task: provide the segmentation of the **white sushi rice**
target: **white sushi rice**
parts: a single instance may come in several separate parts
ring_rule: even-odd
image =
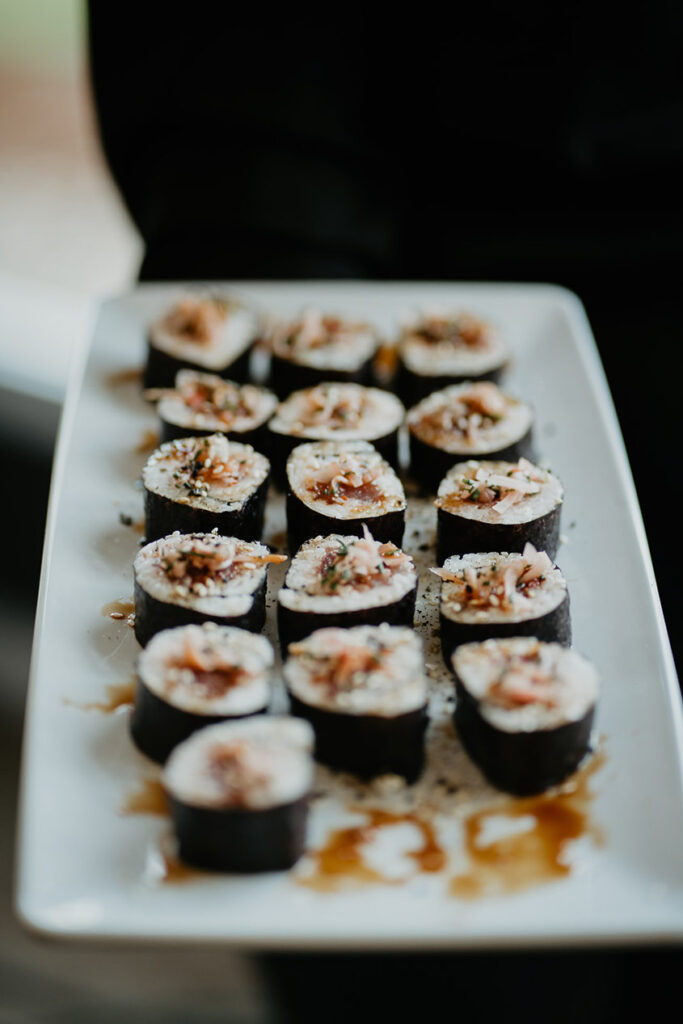
[[[567,593],[567,584],[562,572],[556,567],[552,567],[536,587],[515,594],[515,599],[511,607],[498,607],[491,605],[482,608],[467,604],[466,583],[443,581],[441,587],[440,609],[442,614],[451,621],[464,624],[501,623],[518,623],[541,617],[553,611],[565,600]],[[443,570],[459,575],[468,569],[486,572],[494,565],[503,570],[506,566],[519,561],[522,556],[518,553],[491,552],[452,556],[445,560]]]
[[[244,433],[255,429],[268,420],[273,414],[277,405],[277,397],[267,389],[248,384],[240,385],[211,374],[184,369],[179,371],[176,377],[177,392],[163,395],[157,406],[157,411],[162,421],[182,428],[221,432]],[[208,402],[201,408],[196,408],[183,397],[183,392],[188,392],[194,383],[204,385],[212,391],[216,389],[226,395],[226,389],[233,393],[234,411],[217,407],[213,410]],[[245,408],[239,409],[240,404]]]
[[[211,622],[200,625],[188,625],[162,631],[154,636],[138,657],[137,673],[144,685],[155,695],[175,707],[188,713],[208,715],[245,715],[266,707],[270,696],[270,676],[274,659],[272,646],[266,638],[235,627],[223,626]],[[206,671],[218,673],[239,669],[239,678],[221,692],[220,687],[210,691],[199,682],[192,666],[203,662],[210,667]]]
[[[405,413],[403,405],[395,395],[377,388],[365,387],[357,383],[326,383],[294,392],[278,406],[275,414],[269,423],[269,429],[278,434],[312,440],[373,440],[390,434],[402,424]],[[351,415],[339,418],[334,416],[334,409],[347,403]],[[319,400],[320,410],[312,411],[312,396]]]
[[[353,520],[406,509],[406,499],[402,483],[392,468],[372,445],[365,441],[345,442],[336,440],[331,442],[314,442],[297,446],[290,455],[287,464],[287,476],[291,490],[301,502],[311,509],[323,515],[343,519]],[[339,503],[330,502],[323,497],[316,497],[311,493],[310,485],[325,468],[336,464],[358,467],[358,472],[368,471],[372,476],[373,485],[382,494],[379,499],[358,498],[351,495]]]
[[[482,328],[482,339],[476,346],[447,339],[437,341],[427,340],[418,333],[421,319],[405,327],[399,342],[399,354],[404,364],[412,373],[422,376],[432,376],[477,377],[499,368],[508,357],[508,345],[500,332],[488,324],[478,321]]]
[[[351,547],[360,538],[353,536],[343,536],[334,534],[327,537],[316,537],[306,542],[293,558],[286,575],[284,585],[278,593],[278,601],[283,607],[295,612],[326,613],[335,613],[380,607],[398,602],[417,586],[417,573],[412,560],[408,565],[399,567],[388,576],[374,577],[372,585],[359,588],[342,582],[334,593],[320,593],[320,584],[323,573],[323,566],[331,553],[336,553],[341,546]]]
[[[312,755],[314,736],[312,728],[304,720],[287,717],[258,716],[254,718],[209,726],[196,732],[173,751],[163,771],[163,784],[173,797],[187,805],[212,809],[239,809],[262,810],[291,803],[308,794],[313,784],[314,766]]]
[[[598,673],[592,664],[578,652],[555,643],[545,643],[534,638],[516,637],[460,645],[452,657],[453,666],[464,687],[478,704],[479,714],[495,728],[510,733],[551,729],[583,718],[597,701],[599,686]],[[495,699],[496,685],[504,674],[514,673],[514,684],[523,688],[521,692],[528,694],[523,704],[503,706]],[[532,699],[535,685],[539,690],[538,699]],[[533,681],[540,676],[542,680],[540,686]]]
[[[253,342],[257,336],[259,328],[258,320],[254,313],[232,301],[227,301],[227,314],[209,340],[197,341],[173,330],[169,325],[168,318],[173,312],[170,311],[152,325],[149,332],[149,341],[153,347],[180,361],[190,362],[208,370],[218,371],[227,366],[239,357]],[[203,297],[191,296],[192,299]]]
[[[484,523],[513,525],[531,522],[546,515],[563,502],[563,488],[558,478],[550,472],[521,458],[518,462],[471,460],[459,463],[451,468],[439,486],[436,505],[448,512],[463,518]],[[473,482],[473,489],[488,487],[490,481],[496,481],[496,486],[505,487],[501,481],[521,466],[525,470],[522,478],[529,488],[529,492],[520,495],[519,499],[502,512],[498,510],[498,501],[482,503],[457,496],[461,489],[461,482],[464,478]]]
[[[270,468],[268,459],[248,445],[227,439],[222,433],[205,437],[192,437],[171,441],[161,445],[148,459],[143,469],[142,479],[145,489],[179,504],[187,505],[213,513],[236,511],[248,500],[267,478]],[[211,478],[211,470],[221,464],[234,466],[239,477]],[[206,472],[195,473],[193,467],[198,456],[205,460]]]
[[[268,555],[268,548],[260,543],[222,537],[216,534],[182,534],[176,532],[166,537],[152,542],[139,549],[134,561],[134,576],[140,587],[151,597],[161,602],[178,605],[207,615],[228,618],[244,615],[251,609],[254,595],[266,578],[267,564],[255,563],[254,567],[244,566],[226,579],[218,573],[212,574],[202,586],[206,588],[206,594],[196,587],[190,586],[187,581],[170,577],[164,566],[166,557],[178,551],[191,550],[194,542],[215,547],[219,555],[227,545],[239,554],[254,554],[257,558]]]
[[[329,628],[320,629],[304,640],[290,646],[290,655],[283,669],[285,681],[291,693],[309,706],[347,714],[392,717],[419,709],[427,703],[427,689],[422,642],[414,631],[405,627],[382,624],[378,626],[360,626],[349,629]],[[335,656],[353,660],[355,654],[361,661],[365,652],[376,653],[377,664],[368,669],[335,674]]]
[[[379,343],[378,333],[367,323],[353,323],[338,317],[323,315],[319,310],[311,309],[304,312],[297,321],[275,323],[270,334],[273,355],[296,364],[318,369],[324,374],[325,370],[354,372],[372,358]]]
[[[473,386],[471,381],[447,387],[428,396],[411,409],[407,415],[408,427],[412,433],[426,444],[456,456],[469,457],[483,456],[501,450],[521,440],[532,426],[533,414],[530,406],[490,385],[504,401],[504,414],[494,422],[480,427],[471,437],[455,430],[442,429],[437,439],[432,436],[432,432],[426,429],[423,423],[424,419],[457,406],[459,399],[467,394]]]

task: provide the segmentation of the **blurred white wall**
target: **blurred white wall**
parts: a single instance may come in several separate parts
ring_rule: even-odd
[[[96,296],[121,290],[134,280],[141,255],[140,241],[109,176],[99,146],[88,85],[84,5],[78,0],[0,0],[0,384],[56,401],[62,394],[70,348],[89,331]]]

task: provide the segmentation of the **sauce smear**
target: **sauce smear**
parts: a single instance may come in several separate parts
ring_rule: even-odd
[[[134,602],[131,600],[124,600],[120,599],[109,602],[103,605],[101,610],[101,614],[106,617],[119,621],[125,620],[127,625],[132,626],[133,624],[132,616],[134,615]]]
[[[160,445],[160,439],[158,431],[150,429],[145,429],[142,434],[140,441],[135,449],[136,454],[146,454],[152,451]]]
[[[322,848],[311,853],[314,866],[312,874],[297,878],[298,883],[320,891],[330,891],[351,884],[358,886],[373,884],[400,884],[408,879],[387,877],[366,863],[363,854],[363,847],[373,839],[381,828],[408,822],[419,830],[423,843],[419,849],[407,852],[406,856],[414,860],[416,867],[415,874],[437,872],[445,866],[446,854],[438,843],[433,826],[426,820],[412,813],[399,814],[376,809],[370,810],[363,808],[361,812],[367,815],[368,821],[364,825],[333,831]]]
[[[121,813],[129,815],[138,814],[145,814],[167,816],[169,812],[168,801],[164,790],[159,780],[151,778],[147,778],[142,781],[140,789],[128,794],[121,808]]]
[[[67,704],[77,707],[82,710],[95,710],[109,714],[114,713],[120,709],[127,708],[133,705],[135,690],[135,679],[121,684],[111,684],[106,687],[106,699],[102,701],[84,702],[66,701]]]
[[[105,379],[108,386],[115,387],[131,383],[139,383],[142,379],[142,367],[130,367],[122,370],[113,372],[107,375]]]
[[[599,844],[602,840],[602,833],[588,818],[592,796],[588,785],[591,777],[604,763],[604,753],[600,752],[593,756],[589,765],[577,773],[558,793],[512,800],[508,803],[473,813],[465,819],[465,846],[470,862],[470,869],[451,878],[450,895],[465,899],[516,892],[544,882],[548,882],[568,876],[573,868],[564,857],[567,843],[586,835]],[[483,845],[482,838],[487,823],[502,816],[513,821],[528,818],[529,828]]]

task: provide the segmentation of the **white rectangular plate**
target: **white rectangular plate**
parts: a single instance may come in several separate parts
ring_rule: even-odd
[[[299,872],[242,878],[207,875],[174,885],[154,881],[155,853],[169,823],[152,815],[122,816],[124,801],[152,771],[128,738],[127,714],[106,715],[77,706],[103,700],[107,686],[129,680],[137,648],[130,628],[101,615],[104,603],[132,594],[131,564],[140,536],[119,522],[119,513],[141,517],[141,493],[133,486],[145,457],[135,450],[144,431],[155,426],[154,411],[141,400],[136,382],[111,386],[111,375],[143,363],[146,325],[172,301],[180,288],[149,286],[103,304],[91,348],[74,365],[60,436],[50,506],[28,706],[22,785],[17,909],[28,926],[51,935],[166,940],[205,940],[272,948],[443,948],[675,939],[683,937],[683,876],[682,723],[679,693],[638,508],[608,390],[583,308],[573,295],[552,286],[342,283],[239,284],[228,290],[265,309],[290,314],[309,304],[369,319],[390,333],[402,315],[426,306],[473,309],[506,331],[515,355],[505,386],[535,407],[537,446],[565,484],[564,534],[558,560],[570,583],[575,645],[595,662],[603,678],[598,720],[605,760],[592,779],[591,819],[603,836],[602,844],[583,839],[574,851],[575,868],[564,878],[509,894],[465,900],[449,895],[464,814],[491,796],[456,751],[443,770],[460,786],[452,801],[438,805],[437,824],[454,856],[450,869],[401,881],[323,893],[299,884]],[[320,844],[327,829],[351,822],[345,804],[355,791],[320,775],[327,796],[315,802],[311,820],[311,845]],[[427,655],[440,716],[448,680],[432,640]],[[400,874],[407,863],[398,833],[390,833],[384,848],[373,852]],[[435,765],[431,763],[427,783],[406,799],[421,810],[434,796]],[[428,621],[434,621],[435,590],[420,604]],[[416,553],[423,536],[407,531],[406,548]],[[270,532],[281,526],[277,500],[270,512]],[[365,794],[372,807],[386,795],[380,787]],[[19,537],[5,543],[35,543],[37,538]],[[419,554],[424,570],[433,554]]]

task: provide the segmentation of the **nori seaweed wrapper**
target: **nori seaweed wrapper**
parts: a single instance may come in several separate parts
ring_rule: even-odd
[[[590,739],[596,705],[591,706],[585,715],[577,721],[569,722],[555,728],[531,731],[507,732],[496,728],[484,719],[477,703],[456,675],[456,706],[453,718],[457,733],[467,752],[491,784],[500,789],[519,796],[534,795],[560,783],[575,771],[590,749]]]
[[[291,713],[307,720],[315,730],[315,759],[329,767],[354,774],[363,779],[370,779],[384,773],[391,773],[403,776],[408,784],[416,781],[422,773],[424,765],[424,736],[428,723],[427,705],[413,711],[390,717],[374,715],[356,715],[328,710],[313,706],[290,694]]]
[[[145,536],[148,542],[167,536],[177,530],[182,533],[210,533],[215,527],[222,536],[232,536],[249,541],[260,541],[262,537],[266,502],[270,475],[265,479],[242,504],[240,508],[221,512],[215,512],[197,507],[189,503],[182,503],[144,488]]]
[[[136,578],[134,586],[135,620],[134,626],[135,636],[141,646],[145,646],[154,635],[164,629],[190,624],[200,624],[211,621],[221,625],[232,625],[257,633],[262,631],[265,621],[266,609],[265,604],[267,585],[267,573],[261,584],[251,595],[252,604],[249,610],[242,615],[230,617],[206,614],[177,604],[159,601],[142,588]]]
[[[170,796],[172,818],[177,838],[180,859],[189,865],[208,870],[241,873],[249,873],[286,870],[292,867],[304,852],[308,811],[308,795],[290,803],[261,810],[219,809],[191,806]]]

